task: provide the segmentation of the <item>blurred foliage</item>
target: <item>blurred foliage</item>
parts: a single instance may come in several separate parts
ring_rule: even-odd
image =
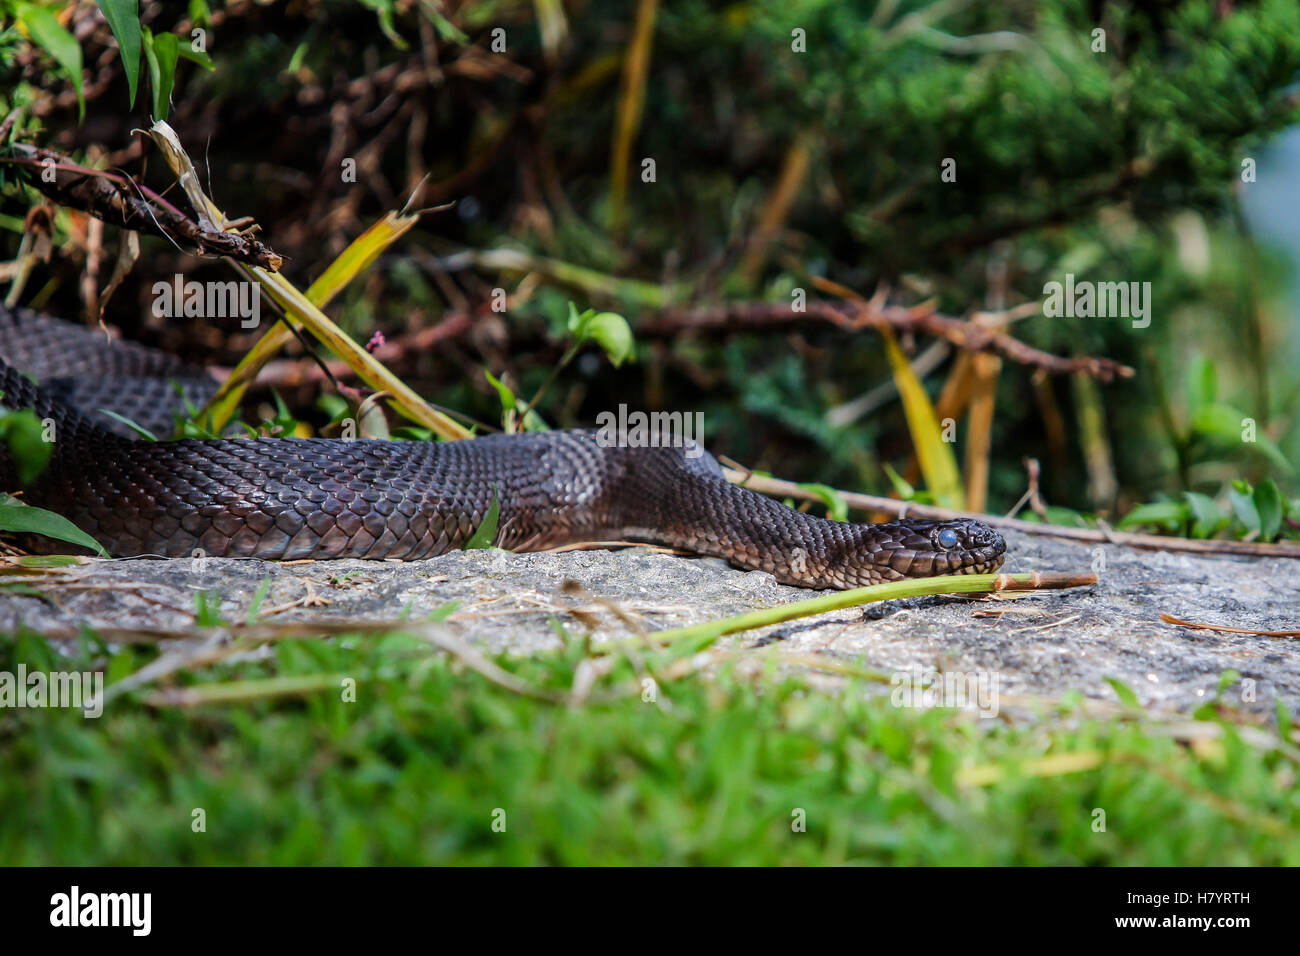
[[[1300,10],[1291,0],[1227,4],[1206,0],[915,2],[911,0],[686,0],[658,7],[642,88],[623,62],[636,37],[634,5],[599,1],[292,0],[266,4],[140,4],[140,17],[155,47],[203,28],[214,69],[177,61],[170,119],[230,216],[253,215],[297,282],[307,281],[377,217],[401,204],[427,174],[420,205],[459,200],[454,210],[431,214],[336,303],[340,324],[359,338],[428,328],[456,310],[475,310],[472,330],[394,361],[397,371],[438,403],[489,422],[500,418],[504,393],[541,397],[535,412],[552,425],[587,424],[616,406],[703,412],[709,444],[758,468],[827,485],[888,492],[887,464],[914,486],[914,437],[896,395],[867,417],[832,425],[826,412],[892,379],[880,336],[825,326],[648,336],[638,328],[656,309],[738,299],[780,301],[824,278],[868,296],[882,284],[906,304],[932,297],[951,315],[1038,301],[1050,280],[1151,282],[1153,321],[1023,318],[1007,331],[1048,352],[1110,356],[1137,368],[1135,379],[1088,390],[1005,361],[997,378],[988,497],[991,511],[1008,508],[1025,489],[1024,457],[1040,459],[1048,507],[1117,516],[1162,497],[1189,511],[1153,525],[1205,530],[1202,496],[1239,523],[1236,482],[1279,489],[1283,532],[1295,532],[1300,393],[1288,344],[1300,330],[1285,298],[1283,259],[1252,240],[1239,211],[1243,164],[1297,118]],[[40,2],[81,45],[86,121],[81,122],[65,56],[31,29],[33,5],[0,0],[0,108],[27,107],[13,133],[141,172],[130,132],[158,107],[159,82],[134,104],[119,50],[93,3]],[[160,241],[146,241],[144,256],[111,303],[108,317],[134,336],[208,363],[232,364],[251,339],[214,318],[201,329],[150,325],[147,290],[158,274],[226,278],[222,265],[195,261]],[[25,298],[72,316],[88,252],[84,222],[62,213],[56,220],[57,257],[37,270]],[[595,342],[568,361],[570,301],[628,316],[637,362],[615,366]],[[624,210],[610,188],[619,118],[640,96]],[[33,196],[5,173],[0,239],[11,256]],[[951,370],[951,358],[920,379],[934,398]],[[309,410],[315,394],[285,392],[295,412]],[[510,294],[508,311],[488,307],[498,287]],[[155,161],[144,174],[159,189],[169,185]],[[459,254],[512,251],[509,259]]]
[[[595,676],[592,697],[617,690],[612,699],[562,707],[505,690],[415,633],[342,635],[336,640],[279,639],[180,671],[108,702],[101,717],[89,720],[71,708],[5,708],[0,714],[6,773],[0,774],[0,846],[9,865],[271,864],[1042,865],[1296,865],[1300,860],[1300,803],[1293,745],[1264,744],[1228,689],[1240,674],[1206,675],[1207,701],[1196,713],[1195,747],[1174,737],[1187,725],[1141,709],[1134,689],[1112,682],[1124,713],[1102,719],[1079,692],[1042,707],[1035,724],[977,719],[971,711],[891,705],[888,688],[854,675],[839,694],[781,667],[760,681],[725,662],[705,674],[661,675],[659,707],[642,700],[640,650],[596,658],[584,637],[567,635],[561,651],[496,655],[491,663],[535,691],[564,694]],[[110,643],[87,629],[71,647],[56,648],[30,632],[0,635],[0,666],[11,672],[103,668],[109,686],[158,662],[168,650],[155,643]],[[202,592],[195,602],[199,623],[217,625],[224,609],[220,596]],[[1120,806],[1100,833],[1093,826],[1098,806]],[[1289,735],[1292,717],[1279,697],[1278,730]],[[357,682],[355,703],[340,693],[345,678]],[[792,827],[795,808],[807,811],[807,829]],[[195,808],[203,808],[205,829],[196,837]],[[492,825],[506,811],[506,835]]]

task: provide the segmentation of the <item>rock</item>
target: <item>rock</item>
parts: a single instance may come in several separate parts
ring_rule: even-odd
[[[1293,714],[1300,708],[1300,640],[1219,633],[1170,625],[1159,619],[1162,612],[1194,622],[1263,630],[1300,629],[1300,563],[1285,559],[1250,559],[1135,550],[1109,545],[1090,546],[1012,532],[1007,535],[1010,555],[1004,571],[1101,571],[1097,587],[1034,594],[1007,600],[936,596],[843,610],[727,638],[739,647],[758,649],[773,643],[890,673],[939,670],[996,677],[1000,694],[1059,696],[1073,688],[1092,698],[1117,699],[1107,677],[1132,687],[1143,704],[1187,713],[1214,696],[1222,672],[1235,669],[1243,678],[1224,697],[1243,711],[1269,716],[1278,697]],[[13,631],[20,623],[54,638],[74,636],[79,623],[101,630],[134,629],[177,633],[193,627],[196,594],[215,592],[225,621],[243,621],[263,579],[271,580],[258,618],[265,623],[344,624],[384,624],[409,615],[418,619],[454,600],[460,604],[447,623],[455,634],[493,651],[530,652],[559,645],[548,621],[554,616],[577,634],[594,615],[600,637],[669,628],[805,599],[817,593],[781,585],[765,573],[740,571],[714,559],[683,558],[641,548],[518,555],[497,551],[457,552],[417,562],[330,561],[283,564],[248,559],[100,560],[31,580],[45,598],[0,592],[0,630]],[[565,581],[577,582],[581,590],[563,590]],[[631,627],[609,608],[616,605]]]

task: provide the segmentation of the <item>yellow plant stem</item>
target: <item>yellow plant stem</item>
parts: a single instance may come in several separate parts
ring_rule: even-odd
[[[776,607],[741,614],[682,628],[655,632],[647,636],[652,641],[683,649],[688,653],[695,653],[706,648],[722,636],[873,602],[932,594],[985,593],[998,591],[1085,586],[1097,583],[1096,574],[1030,573],[951,575],[912,579],[857,588]]]
[[[429,406],[424,400],[332,322],[320,309],[418,220],[418,214],[406,215],[391,211],[355,240],[303,294],[281,274],[254,265],[250,270],[270,296],[286,311],[285,321],[297,323],[338,356],[370,386],[391,396],[389,402],[399,413],[446,439],[466,438],[470,433],[463,426]],[[259,370],[294,334],[282,324],[277,324],[250,350],[205,409],[213,430],[218,431],[228,423],[244,392]],[[171,127],[160,120],[147,133],[162,152],[202,222],[224,231],[233,228],[225,214],[202,191],[192,164]]]

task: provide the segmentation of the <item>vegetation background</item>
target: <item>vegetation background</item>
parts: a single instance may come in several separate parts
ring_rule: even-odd
[[[770,325],[697,327],[690,316],[721,302],[788,304],[797,288],[815,300],[886,292],[892,304],[931,304],[953,316],[1011,310],[1010,333],[1053,354],[1110,356],[1138,372],[1108,385],[1007,362],[977,366],[925,337],[903,336],[925,388],[956,421],[966,505],[1004,511],[1026,491],[1025,458],[1039,460],[1046,503],[1114,518],[1145,502],[1165,502],[1137,515],[1172,532],[1251,534],[1250,485],[1277,482],[1282,505],[1263,536],[1293,532],[1299,440],[1294,313],[1283,256],[1255,241],[1242,211],[1243,193],[1293,169],[1255,165],[1267,141],[1297,120],[1300,12],[1292,2],[937,2],[769,0],[730,3],[354,0],[139,5],[147,42],[134,85],[97,4],[0,1],[9,23],[0,36],[0,109],[25,108],[10,137],[37,140],[93,166],[129,170],[165,190],[171,174],[135,131],[166,114],[225,212],[254,218],[300,288],[377,218],[419,192],[418,205],[457,204],[427,216],[329,311],[363,343],[376,331],[406,346],[390,364],[432,401],[493,422],[501,411],[485,369],[531,397],[564,355],[568,301],[624,313],[636,336],[636,362],[615,367],[592,348],[564,370],[537,408],[551,424],[575,426],[617,407],[703,412],[709,444],[746,464],[792,478],[867,491],[890,490],[887,464],[916,486],[925,484],[878,330],[841,328],[805,316]],[[205,364],[232,365],[253,340],[232,318],[170,324],[151,316],[153,282],[173,276],[229,280],[230,269],[147,237],[139,262],[108,303],[105,317],[135,336]],[[102,290],[117,250],[116,232],[67,209],[54,215],[54,254],[35,268],[22,299],[68,317],[89,314],[87,288]],[[1045,285],[1068,274],[1090,281],[1151,282],[1152,320],[1045,318],[1035,311]],[[0,229],[3,253],[16,257],[37,195],[7,166]],[[83,72],[74,76],[45,19],[75,36]],[[279,390],[310,421],[319,385],[295,389],[282,381]],[[494,289],[509,293],[508,311],[491,310]],[[1245,418],[1257,423],[1257,442],[1241,441]]]

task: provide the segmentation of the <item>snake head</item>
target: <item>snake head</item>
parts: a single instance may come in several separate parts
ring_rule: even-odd
[[[870,529],[879,529],[879,533],[871,534],[869,541],[873,551],[874,562],[885,581],[909,577],[925,577],[947,574],[969,574],[993,572],[1004,562],[1006,549],[1005,541],[997,531],[980,521],[965,518],[943,521],[907,519],[883,525],[865,526]]]
[[[950,562],[950,573],[986,573],[998,569],[1005,559],[1006,544],[1001,534],[989,525],[974,519],[957,519],[949,521],[930,523],[929,534],[931,543],[935,551],[947,555]],[[955,559],[958,563],[958,567],[952,569],[951,562]]]

